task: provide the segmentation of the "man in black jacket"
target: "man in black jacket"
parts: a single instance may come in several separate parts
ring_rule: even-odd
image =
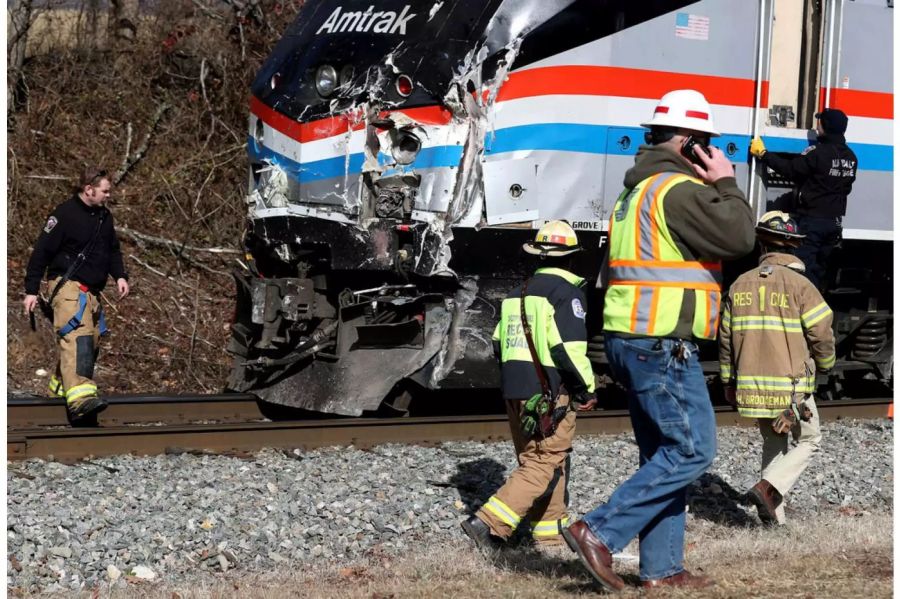
[[[752,141],[750,151],[765,166],[795,183],[794,205],[779,207],[791,213],[800,229],[807,235],[805,241],[794,253],[805,265],[807,277],[822,291],[826,285],[825,274],[830,254],[841,238],[842,218],[846,212],[847,199],[856,177],[858,163],[856,155],[846,144],[844,136],[848,122],[847,116],[842,111],[835,109],[826,109],[816,114],[818,143],[805,149],[798,157],[787,158],[767,153],[762,140],[758,137]]]
[[[110,196],[111,182],[105,170],[93,168],[83,171],[78,190],[71,198],[57,207],[48,219],[33,249],[26,271],[24,307],[27,315],[37,307],[41,280],[46,270],[55,330],[58,336],[59,356],[55,372],[50,381],[50,391],[57,397],[65,398],[70,420],[74,423],[83,422],[106,407],[106,403],[98,397],[96,384],[92,380],[100,337],[107,332],[99,295],[110,275],[115,278],[120,300],[129,293],[128,275],[125,270],[112,216],[104,205]]]

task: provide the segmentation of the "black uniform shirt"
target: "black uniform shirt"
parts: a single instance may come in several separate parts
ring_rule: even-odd
[[[855,154],[846,144],[843,134],[827,134],[819,137],[819,143],[806,149],[802,154],[793,158],[786,158],[767,153],[763,155],[762,162],[781,175],[793,181],[799,190],[798,204],[790,211],[800,215],[819,217],[842,217],[846,212],[846,202],[857,173],[858,162]]]
[[[90,253],[72,276],[72,280],[85,284],[97,294],[105,287],[108,275],[112,275],[114,279],[128,278],[124,267],[119,243],[114,228],[112,215],[106,207],[89,207],[76,194],[56,208],[48,219],[34,247],[27,267],[25,289],[27,294],[35,295],[39,292],[40,281],[46,269],[48,279],[62,276],[94,235],[101,218],[100,233]]]

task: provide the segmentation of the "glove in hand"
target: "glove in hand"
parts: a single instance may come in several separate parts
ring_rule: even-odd
[[[797,416],[794,411],[793,407],[786,409],[773,420],[772,425],[773,430],[778,434],[785,434],[790,431],[797,421]]]
[[[761,158],[767,151],[763,142],[760,137],[756,137],[751,141],[750,148],[750,153],[757,158]]]

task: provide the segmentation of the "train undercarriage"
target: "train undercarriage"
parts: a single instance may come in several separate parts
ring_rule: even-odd
[[[248,270],[235,274],[237,285],[236,319],[229,348],[235,360],[228,388],[256,394],[263,402],[318,412],[355,415],[389,409],[389,413],[406,413],[413,390],[497,388],[500,380],[490,340],[502,298],[536,266],[520,252],[521,243],[532,234],[528,229],[504,228],[455,230],[449,248],[467,250],[453,253],[446,276],[422,276],[416,273],[414,248],[428,248],[427,228],[376,220],[366,232],[338,223],[287,218],[261,220],[247,238]],[[861,385],[893,385],[893,322],[891,309],[891,263],[862,262],[872,251],[872,242],[848,241],[837,251],[826,298],[834,310],[838,360],[835,370],[818,378],[819,395],[827,400],[853,396]],[[599,310],[589,310],[589,355],[600,383],[615,386],[606,367]],[[584,233],[586,247],[593,248],[581,256],[575,270],[590,279],[599,262],[600,233]],[[718,396],[716,346],[711,343],[701,349],[701,358],[714,396]],[[755,255],[728,266],[727,273],[731,279],[754,264]],[[587,289],[590,307],[602,306],[602,291]]]

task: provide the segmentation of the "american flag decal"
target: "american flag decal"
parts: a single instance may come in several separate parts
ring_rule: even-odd
[[[675,31],[675,36],[684,39],[703,40],[708,40],[709,36],[709,17],[680,12],[676,14]]]

